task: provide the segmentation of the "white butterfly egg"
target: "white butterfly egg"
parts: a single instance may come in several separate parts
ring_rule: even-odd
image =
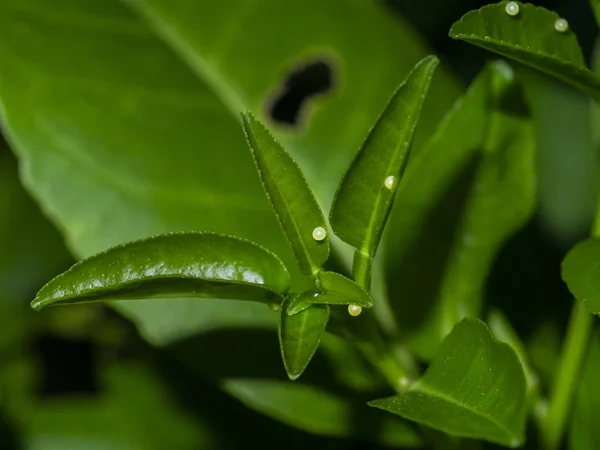
[[[325,229],[322,227],[317,227],[313,230],[312,235],[313,239],[317,241],[323,241],[326,237],[327,233]]]
[[[554,26],[555,30],[561,33],[566,33],[569,29],[569,24],[567,20],[563,18],[558,18],[555,22]]]
[[[395,177],[393,176],[387,176],[384,181],[384,185],[387,189],[392,190],[395,184]]]
[[[513,16],[513,17],[518,15],[520,9],[518,3],[514,2],[510,2],[506,5],[505,10],[508,15]]]
[[[350,304],[348,307],[348,313],[352,316],[358,316],[360,315],[362,311],[362,307],[358,305],[354,304]]]

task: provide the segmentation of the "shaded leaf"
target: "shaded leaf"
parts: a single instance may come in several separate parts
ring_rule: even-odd
[[[575,34],[570,30],[560,33],[555,28],[555,21],[560,18],[557,14],[542,7],[516,2],[519,6],[519,14],[515,17],[506,13],[506,0],[468,13],[452,26],[450,33],[451,38],[464,40],[539,70],[573,86],[596,99],[600,99],[600,78],[591,72],[587,67]]]
[[[562,265],[562,276],[572,294],[580,301],[585,304],[591,313],[598,315],[600,314],[600,239],[596,238],[592,238],[581,242],[571,249],[565,258]]]
[[[163,235],[133,242],[115,247],[78,263],[42,288],[32,303],[34,309],[63,304],[109,300],[145,298],[209,297],[274,302],[288,290],[290,281],[287,270],[276,256],[253,243],[236,238],[214,234],[182,233]]]
[[[526,410],[525,379],[521,365],[515,353],[509,346],[494,339],[486,325],[477,319],[463,319],[448,336],[423,377],[412,384],[405,395],[372,401],[370,405],[453,435],[486,440],[513,447],[521,445],[524,441]]]
[[[317,290],[301,296],[296,297],[290,304],[287,310],[288,314],[293,315],[302,311],[314,304],[337,305],[347,305],[354,304],[366,308],[371,308],[373,305],[373,301],[369,294],[353,281],[336,272],[320,271],[317,276]]]
[[[429,56],[420,61],[396,91],[384,111],[378,119],[343,178],[337,191],[331,208],[330,223],[336,235],[362,252],[373,257],[392,206],[396,190],[405,170],[421,110],[435,69],[440,61],[435,56]]]
[[[363,404],[356,404],[345,398],[312,386],[282,381],[247,379],[231,379],[224,382],[224,389],[242,399],[246,404],[250,403],[253,408],[266,414],[276,416],[283,422],[315,434],[330,436],[367,438],[385,445],[406,448],[420,447],[422,443],[417,433],[408,423],[398,420],[388,420],[378,423],[377,418],[366,410]],[[354,416],[358,407],[362,410],[358,422]]]
[[[281,353],[286,371],[290,379],[294,380],[298,378],[304,371],[317,350],[329,319],[330,311],[328,306],[324,305],[314,305],[295,315],[288,315],[287,310],[291,301],[289,299],[284,301],[281,310],[279,329],[279,337]],[[311,291],[299,295],[312,295]]]
[[[323,265],[329,256],[329,237],[326,232],[327,226],[322,212],[298,165],[272,136],[265,126],[250,113],[246,113],[242,116],[245,133],[265,189],[282,227],[293,249],[302,271],[307,275],[311,275]],[[321,229],[324,234],[322,239],[318,240],[312,235],[317,228]]]
[[[504,62],[490,64],[473,84],[470,90],[448,115],[427,146],[414,158],[399,189],[396,210],[391,227],[400,232],[388,234],[390,242],[386,251],[388,284],[392,308],[413,349],[423,358],[431,358],[447,333],[464,317],[477,317],[480,312],[485,284],[495,258],[505,241],[529,219],[535,206],[534,141],[532,129],[519,85],[515,83],[512,69]]]

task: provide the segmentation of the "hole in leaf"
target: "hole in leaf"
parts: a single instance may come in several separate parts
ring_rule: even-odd
[[[309,62],[297,67],[289,73],[284,82],[283,86],[271,103],[269,114],[272,119],[277,123],[294,126],[298,125],[306,108],[307,103],[316,96],[320,96],[332,92],[334,85],[334,79],[333,66],[332,62],[324,59]]]
[[[99,392],[97,380],[95,374],[93,359],[93,347],[92,342],[85,340],[73,340],[55,336],[46,335],[40,337],[36,343],[37,350],[41,371],[39,394],[41,398],[73,394],[81,394],[92,395]]]

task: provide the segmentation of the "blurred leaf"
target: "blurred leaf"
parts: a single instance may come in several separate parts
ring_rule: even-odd
[[[232,0],[222,4],[184,0],[128,3],[151,24],[147,26],[117,0],[95,3],[66,0],[52,5],[30,0],[0,0],[0,100],[8,136],[22,160],[24,181],[65,233],[78,256],[88,256],[117,244],[163,232],[202,230],[238,235],[269,247],[289,264],[293,261],[260,186],[237,119],[241,110],[263,111],[282,86],[284,76],[298,65],[325,56],[334,73],[335,94],[314,105],[310,126],[301,133],[289,130],[278,133],[300,164],[321,202],[326,204],[348,160],[396,85],[426,50],[408,24],[392,19],[377,5],[352,0],[254,3]],[[118,306],[155,342],[166,342],[204,329],[204,314],[251,326],[267,322],[264,311],[248,304],[229,312],[222,305],[182,300],[131,303]],[[417,145],[430,133],[458,92],[455,82],[440,70],[416,139]],[[346,20],[335,20],[343,9]]]
[[[27,448],[43,450],[110,449],[144,450],[172,448],[183,449],[210,448],[213,439],[205,426],[185,413],[173,402],[157,377],[143,367],[133,364],[106,364],[102,379],[102,390],[98,395],[48,398],[35,398],[35,365],[30,361],[23,359],[3,368],[1,380],[6,389],[6,396],[3,403],[23,435]]]
[[[546,231],[562,246],[569,246],[578,240],[588,236],[594,219],[598,194],[597,149],[592,140],[592,132],[591,105],[588,97],[578,91],[551,78],[530,70],[521,70],[518,75],[523,82],[528,103],[531,108],[537,146],[536,162],[538,183],[539,216]]]
[[[572,294],[586,305],[590,312],[600,316],[600,239],[588,239],[578,244],[572,249],[568,253],[563,262],[562,269],[562,276]]]
[[[309,295],[298,296],[291,302],[287,311],[291,315],[299,313],[313,304],[336,305],[347,305],[354,304],[366,308],[371,308],[373,305],[373,301],[369,294],[361,288],[353,281],[336,272],[320,271],[317,276],[317,290]]]
[[[600,25],[600,1],[598,0],[590,0],[590,4],[594,12],[596,19],[596,20]]]
[[[332,228],[336,235],[370,257],[374,256],[394,200],[394,195],[405,170],[418,121],[435,69],[440,61],[434,56],[429,56],[420,61],[394,93],[386,108],[376,122],[342,180],[337,191],[331,208],[330,219]]]
[[[600,414],[600,390],[598,386],[598,373],[600,373],[600,334],[597,329],[590,342],[586,359],[583,366],[581,374],[577,379],[577,390],[576,399],[574,403],[569,436],[569,450],[589,450],[599,448],[600,444],[600,431],[598,427],[597,419]]]
[[[449,114],[429,143],[411,164],[398,193],[396,216],[390,228],[403,231],[390,237],[390,245],[387,250],[388,278],[391,302],[402,330],[407,333],[412,348],[422,357],[431,358],[446,334],[464,317],[479,316],[486,281],[494,259],[506,240],[527,221],[533,212],[535,200],[535,180],[533,167],[534,139],[519,85],[514,82],[512,69],[504,63],[498,62],[488,66],[462,100]]]
[[[408,392],[400,396],[372,401],[370,405],[402,416],[406,418],[453,435],[486,440],[512,447],[520,446],[524,441],[526,412],[525,379],[521,365],[515,353],[509,346],[494,339],[486,325],[477,319],[463,319],[448,336],[424,376],[410,386]]]
[[[270,303],[278,300],[289,290],[290,278],[286,268],[275,255],[250,242],[227,236],[206,233],[165,234],[118,246],[79,262],[66,272],[51,281],[42,288],[31,304],[34,309],[39,310],[47,306],[120,299],[198,297],[250,300]]]
[[[288,308],[291,303],[289,299],[282,303],[279,328],[279,337],[281,353],[286,371],[291,380],[295,380],[303,373],[317,350],[329,319],[330,311],[328,306],[324,305],[313,305],[299,313],[294,315],[288,315]],[[308,295],[314,295],[309,291],[299,296]]]
[[[527,348],[533,368],[539,376],[545,386],[551,386],[553,382],[556,371],[560,358],[562,342],[562,332],[555,323],[546,322],[537,327],[527,342]]]
[[[555,29],[555,22],[560,18],[557,14],[542,7],[515,2],[519,7],[519,14],[513,17],[506,12],[507,0],[496,4],[485,6],[478,10],[469,12],[453,25],[450,34],[451,38],[464,40],[539,70],[573,86],[596,99],[600,99],[600,79],[587,68],[581,49],[574,33],[570,30],[561,33]]]
[[[329,256],[329,237],[326,232],[327,226],[322,212],[298,165],[272,136],[268,129],[249,112],[242,116],[246,137],[268,197],[284,231],[294,251],[302,272],[307,275],[313,275],[327,260]],[[324,234],[322,239],[314,238],[314,231],[320,227]]]
[[[283,422],[318,435],[347,437],[351,436],[373,440],[388,446],[408,448],[420,447],[422,442],[415,430],[405,421],[386,419],[383,423],[379,423],[372,410],[365,408],[363,404],[357,405],[346,399],[315,387],[282,381],[242,379],[229,379],[224,382],[224,389],[243,399],[244,403],[270,416],[276,416]],[[359,417],[354,417],[357,407],[363,410]]]

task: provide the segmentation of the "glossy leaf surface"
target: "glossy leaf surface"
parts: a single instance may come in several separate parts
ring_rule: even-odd
[[[259,181],[240,128],[240,111],[266,112],[284,87],[286,77],[298,67],[321,58],[324,52],[336,81],[331,96],[310,99],[300,115],[300,130],[279,127],[278,136],[301,165],[321,204],[328,204],[337,183],[353,153],[396,86],[418,60],[429,52],[407,22],[389,15],[380,4],[347,0],[287,2],[234,0],[223,2],[176,0],[82,2],[78,0],[52,2],[0,0],[0,100],[5,131],[20,159],[22,178],[48,215],[58,224],[78,258],[87,257],[117,244],[167,232],[202,230],[240,236],[270,248],[294,270],[292,254],[279,229]],[[227,303],[184,299],[131,302],[117,304],[153,343],[164,344],[220,325],[262,326],[275,316],[261,306],[249,303],[233,308]],[[461,91],[448,72],[440,69],[416,137],[416,146],[423,142]],[[346,20],[337,20],[342,9]],[[364,30],[359,39],[356,29]]]
[[[376,250],[393,203],[396,190],[405,170],[418,121],[435,69],[440,61],[435,56],[429,56],[420,61],[396,91],[382,114],[378,119],[349,168],[341,182],[333,202],[330,215],[330,223],[337,236],[366,254],[374,256]]]
[[[479,46],[539,70],[573,86],[596,99],[600,99],[600,78],[591,72],[587,67],[580,47],[573,31],[559,32],[554,28],[559,15],[542,7],[516,2],[519,6],[519,14],[515,16],[508,15],[505,9],[508,2],[503,1],[468,13],[451,27],[450,36]]]
[[[485,284],[494,260],[506,239],[527,221],[533,212],[535,201],[534,144],[533,131],[524,106],[521,90],[515,82],[512,69],[506,63],[498,62],[489,65],[473,84],[469,91],[448,115],[428,144],[415,156],[398,191],[397,206],[390,228],[398,231],[388,235],[389,243],[386,251],[387,273],[390,301],[402,330],[406,333],[411,346],[423,358],[431,358],[447,333],[464,317],[477,317],[480,312]]]
[[[307,275],[311,275],[323,265],[329,256],[329,236],[325,235],[324,239],[316,240],[313,236],[313,231],[319,227],[326,231],[327,226],[324,216],[313,194],[297,164],[274,138],[266,127],[250,113],[245,113],[242,118],[246,136],[264,186],[273,208],[288,239],[291,244],[302,271]]]
[[[583,241],[570,250],[562,264],[562,276],[572,294],[580,301],[582,301],[593,314],[600,315],[600,239],[595,238]]]
[[[314,305],[295,315],[290,315],[286,312],[290,304],[290,299],[284,301],[281,310],[279,329],[279,337],[281,353],[286,371],[290,379],[295,380],[302,374],[310,362],[318,348],[329,319],[330,313],[329,307],[325,305]],[[311,291],[299,295],[312,295]]]
[[[277,301],[289,288],[289,274],[278,258],[255,244],[235,238],[215,234],[184,233],[163,235],[118,246],[82,261],[44,286],[31,304],[34,309],[63,304],[120,299],[198,297],[223,298],[269,302]]]
[[[525,381],[521,365],[515,353],[509,346],[494,339],[486,325],[477,319],[465,319],[456,326],[446,339],[423,377],[411,385],[405,395],[372,401],[370,405],[453,435],[486,440],[515,448],[523,443],[526,416]]]
[[[371,308],[373,305],[373,301],[369,294],[361,288],[353,281],[337,273],[333,272],[321,271],[317,277],[317,290],[306,295],[299,296],[291,302],[287,311],[291,315],[296,314],[307,308],[312,304],[339,305],[344,305],[355,304],[365,308]]]

